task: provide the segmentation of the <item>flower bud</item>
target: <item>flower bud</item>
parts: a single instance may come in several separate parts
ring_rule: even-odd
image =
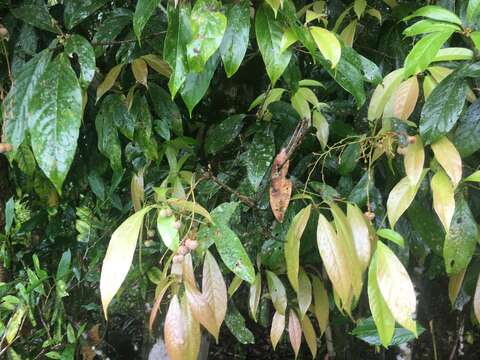
[[[185,246],[192,251],[196,249],[198,246],[198,241],[189,239],[188,238],[185,242]]]

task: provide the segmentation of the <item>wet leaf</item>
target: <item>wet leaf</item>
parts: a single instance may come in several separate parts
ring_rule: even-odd
[[[64,17],[65,26],[70,30],[76,25],[89,16],[109,1],[107,0],[85,0],[81,1],[73,0],[65,0],[64,3],[65,4]]]
[[[336,68],[336,67],[339,62],[341,57],[342,51],[341,45],[334,33],[333,33],[326,29],[318,27],[310,27],[310,32],[316,44],[324,58],[326,58],[331,64],[332,69]]]
[[[218,124],[209,129],[205,142],[204,146],[205,150],[208,154],[216,154],[232,142],[237,139],[244,124],[245,114],[237,114],[229,117],[224,120]]]
[[[298,292],[299,287],[298,283],[299,265],[299,261],[300,241],[310,216],[311,208],[311,204],[300,211],[293,219],[286,236],[285,252],[285,256],[288,278],[294,290]]]
[[[261,278],[261,274],[262,273],[258,272],[255,278],[255,281],[250,287],[249,306],[251,315],[255,322],[256,320],[257,322],[257,316],[256,316],[261,296],[262,284]]]
[[[254,344],[255,340],[254,336],[251,331],[247,328],[245,323],[245,319],[235,306],[233,304],[229,304],[228,311],[225,320],[226,325],[230,331],[233,336],[242,344]]]
[[[99,110],[95,119],[95,124],[98,140],[98,148],[100,152],[109,159],[110,165],[114,172],[120,173],[123,169],[122,162],[122,153],[120,139],[119,139],[115,121],[116,110],[113,109],[112,105],[116,104],[114,96],[107,96],[102,102]]]
[[[462,176],[462,160],[459,153],[455,147],[448,138],[444,137],[430,145],[433,151],[436,159],[438,161],[452,181],[453,186],[455,189],[461,180]]]
[[[213,311],[218,328],[220,328],[225,318],[227,307],[227,292],[226,285],[219,267],[215,259],[207,249],[205,256],[203,267],[202,287],[202,291],[211,307]]]
[[[454,188],[450,180],[446,174],[441,170],[432,177],[431,182],[431,186],[433,201],[433,207],[435,211],[439,217],[447,234],[449,232],[450,224],[454,214],[455,208]]]
[[[76,54],[78,58],[80,65],[80,82],[83,88],[87,88],[90,83],[93,79],[96,69],[96,63],[94,50],[92,46],[88,40],[83,37],[75,34],[67,38],[65,45],[65,52],[72,58],[72,54]]]
[[[280,314],[277,310],[273,316],[271,324],[270,337],[272,344],[274,351],[283,334],[285,327],[285,315]]]
[[[458,120],[458,125],[454,133],[453,142],[458,151],[463,158],[471,155],[480,149],[480,142],[475,140],[480,136],[480,100],[478,100],[471,105],[467,109]]]
[[[247,153],[246,165],[248,178],[254,189],[257,190],[269,167],[270,167],[272,159],[275,154],[275,147],[273,134],[270,127],[267,126],[261,131],[256,132],[252,142]]]
[[[314,275],[312,284],[313,286],[314,310],[315,315],[321,331],[322,336],[327,328],[329,320],[329,304],[328,295],[322,282],[319,277],[315,276]]]
[[[287,299],[286,292],[285,288],[283,284],[276,274],[272,272],[267,270],[266,272],[268,288],[273,305],[276,311],[277,312],[282,315],[285,315],[287,304]]]
[[[15,17],[22,20],[28,24],[29,24],[40,29],[59,34],[60,32],[59,28],[54,26],[55,20],[51,16],[46,5],[44,1],[33,0],[35,1],[25,1],[21,6],[17,7],[12,6],[10,10]]]
[[[297,358],[300,349],[301,343],[302,334],[302,330],[300,322],[294,310],[290,309],[289,315],[288,328],[290,342],[295,354],[295,358]]]
[[[141,38],[141,34],[150,17],[154,14],[155,10],[160,3],[160,0],[139,0],[136,5],[134,14],[133,19],[133,28],[136,36],[139,42]]]

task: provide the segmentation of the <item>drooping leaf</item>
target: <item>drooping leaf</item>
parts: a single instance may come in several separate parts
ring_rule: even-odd
[[[298,275],[299,273],[299,261],[300,241],[310,216],[311,209],[311,205],[309,205],[296,214],[291,223],[286,236],[285,251],[285,256],[288,278],[294,290],[298,293],[299,285]]]
[[[248,1],[243,0],[230,6],[227,10],[226,14],[227,20],[227,26],[220,48],[220,52],[227,77],[232,77],[238,69],[245,55],[249,43],[250,21],[250,11]]]
[[[133,27],[136,37],[140,43],[141,34],[150,17],[154,14],[155,10],[159,4],[161,0],[139,0],[136,5],[135,10],[133,17]]]
[[[203,267],[202,286],[202,291],[211,307],[213,311],[217,325],[219,329],[224,320],[227,308],[227,292],[226,285],[219,267],[215,259],[207,249],[205,256]]]
[[[396,321],[405,328],[416,334],[416,324],[412,317],[416,309],[416,297],[414,287],[406,270],[400,261],[392,251],[385,245],[381,242],[377,242],[376,258],[376,278],[381,295]]]
[[[220,328],[215,317],[214,311],[212,309],[206,295],[200,292],[194,285],[189,282],[184,282],[185,287],[185,291],[188,301],[188,303],[192,312],[193,316],[209,333],[215,337],[216,341],[218,341],[219,329]]]
[[[268,288],[273,305],[277,313],[284,315],[286,310],[287,304],[287,299],[286,292],[285,288],[283,284],[276,274],[272,272],[267,270],[266,272]]]
[[[154,304],[153,304],[149,319],[149,323],[148,328],[149,326],[149,331],[152,331],[155,320],[159,311],[161,302],[165,294],[169,288],[172,283],[171,281],[166,283],[165,283],[156,296]]]
[[[164,43],[163,57],[169,65],[172,71],[168,85],[172,98],[172,100],[185,81],[188,73],[187,52],[186,48],[191,39],[190,10],[190,3],[181,1],[175,8],[173,1],[169,1],[168,6],[168,28]]]
[[[480,321],[480,275],[479,278],[477,282],[476,288],[474,296],[473,307],[474,307],[474,311],[477,321]]]
[[[120,142],[117,129],[115,125],[115,110],[111,105],[115,104],[116,105],[114,96],[109,96],[103,100],[98,113],[95,119],[95,124],[98,140],[98,149],[103,155],[109,159],[111,167],[114,172],[120,172],[123,170],[121,157],[122,155]]]
[[[289,313],[288,328],[290,342],[295,354],[295,358],[297,358],[300,349],[302,336],[302,330],[300,322],[297,316],[297,315],[293,309],[290,309]]]
[[[298,280],[299,285],[298,290],[297,296],[299,309],[299,314],[301,319],[305,318],[307,311],[310,307],[312,300],[312,285],[310,280],[306,272],[302,269],[300,269]]]
[[[42,86],[37,88],[33,96],[29,107],[30,113],[29,124],[31,139],[32,149],[39,166],[56,187],[57,191],[61,193],[62,186],[69,170],[76,151],[82,115],[82,98],[80,85],[74,72],[65,56],[60,54],[55,60],[50,63],[40,80]]]
[[[262,287],[261,274],[262,273],[258,272],[255,278],[255,282],[250,286],[249,305],[251,315],[255,322],[256,320],[257,322],[257,312],[260,301]]]
[[[392,95],[397,88],[400,84],[404,76],[404,72],[403,67],[402,69],[398,69],[392,72],[385,77],[382,83],[377,86],[373,94],[369,105],[368,112],[368,120],[372,121],[377,119],[381,117],[384,111],[385,106]]]
[[[316,136],[321,145],[322,149],[325,149],[327,145],[329,136],[329,125],[325,117],[318,111],[313,111],[312,118],[312,125],[315,127],[316,131]]]
[[[266,125],[262,130],[255,133],[252,143],[247,153],[246,166],[248,179],[255,190],[257,190],[268,169],[275,154],[275,146],[271,127]]]
[[[457,274],[453,275],[449,278],[448,291],[449,299],[452,306],[453,307],[460,292],[466,272],[467,269],[463,269]]]
[[[256,38],[266,69],[267,73],[273,85],[276,83],[287,67],[290,61],[292,54],[291,49],[287,49],[281,53],[281,41],[283,34],[282,28],[278,21],[276,21],[273,11],[268,5],[264,3],[256,10],[255,27]]]
[[[407,120],[413,112],[417,103],[419,92],[419,85],[416,76],[414,76],[401,83],[391,96],[389,100],[385,106],[384,113],[384,117],[392,117],[397,118],[403,120]]]
[[[105,77],[103,82],[98,86],[97,91],[97,101],[107,92],[112,88],[116,81],[120,73],[123,68],[124,64],[119,64],[110,69],[110,70]]]
[[[312,283],[313,288],[314,308],[314,312],[321,331],[321,336],[326,330],[328,325],[329,319],[329,304],[328,295],[322,282],[317,276],[314,276]]]
[[[283,334],[285,327],[285,315],[280,314],[277,310],[273,316],[271,324],[270,337],[272,344],[274,351]]]
[[[236,307],[232,304],[229,304],[228,311],[225,320],[226,325],[232,334],[241,344],[254,344],[255,340],[254,336],[251,331],[247,328],[245,323],[245,319]]]
[[[384,228],[386,229],[381,229],[377,230],[377,234],[378,236],[391,241],[395,243],[401,247],[405,247],[405,241],[402,235],[395,231],[391,229],[388,229]]]
[[[148,54],[141,57],[148,65],[150,67],[158,73],[166,77],[166,78],[170,78],[172,72],[167,62],[160,57],[154,54]]]
[[[447,274],[452,275],[457,274],[468,266],[475,250],[476,244],[479,241],[480,235],[477,224],[467,203],[463,196],[456,197],[455,210],[450,226],[449,231],[445,239],[443,253]]]
[[[448,177],[444,172],[440,170],[432,177],[431,181],[431,185],[433,201],[433,207],[435,211],[439,217],[447,234],[449,232],[450,224],[454,214],[455,208],[454,188],[452,183]]]
[[[136,58],[132,63],[132,71],[136,81],[141,84],[147,87],[148,71],[148,67],[146,61],[141,58]]]
[[[416,136],[414,142],[408,144],[404,158],[404,162],[405,172],[411,184],[417,184],[421,177],[423,170],[424,163],[425,159],[425,153],[421,137]]]
[[[107,0],[85,0],[81,1],[73,0],[65,0],[64,3],[65,7],[64,14],[64,19],[65,25],[69,31],[70,30],[101,7],[109,1]]]
[[[366,270],[370,261],[372,251],[371,246],[369,230],[366,218],[360,209],[355,204],[347,203],[347,218],[351,228],[356,252],[361,269],[364,271]]]
[[[238,136],[244,124],[245,114],[237,114],[229,117],[224,120],[218,124],[209,129],[206,138],[204,146],[205,150],[208,154],[215,154],[220,151],[226,146],[235,140]]]
[[[314,328],[308,316],[304,316],[300,321],[301,321],[301,325],[302,331],[310,351],[312,355],[313,360],[314,359],[316,358],[317,350],[317,336]]]
[[[164,334],[163,332],[166,350],[170,359],[175,360],[182,360],[186,358],[187,335],[185,331],[184,323],[185,321],[178,296],[174,295],[171,299],[164,323]]]
[[[170,216],[164,216],[159,212],[157,218],[157,229],[160,236],[163,242],[170,250],[175,251],[177,250],[179,243],[179,231],[176,226],[176,219],[174,215]]]
[[[112,41],[114,41],[117,37],[127,25],[131,23],[132,19],[132,12],[126,9],[122,8],[117,8],[112,11],[102,22],[97,28],[93,38],[92,42],[96,44],[101,43],[106,43]],[[104,54],[106,47],[105,45],[99,45],[95,46],[95,56],[100,56]]]
[[[191,19],[192,39],[187,45],[187,58],[190,71],[198,72],[202,71],[209,58],[214,54],[221,44],[223,36],[227,26],[227,19],[224,14],[220,12],[221,3],[216,0],[197,0],[190,15]]]
[[[447,137],[443,137],[431,145],[433,151],[436,159],[438,161],[452,181],[453,186],[455,189],[461,180],[462,176],[462,160],[457,150]]]
[[[59,28],[55,26],[55,20],[52,18],[44,1],[38,0],[24,2],[21,6],[17,7],[12,7],[10,10],[15,17],[31,25],[40,29],[59,34],[60,32]]]
[[[461,19],[452,12],[440,6],[433,5],[429,5],[420,8],[410,15],[402,20],[406,21],[416,17],[424,17],[435,20],[448,22],[460,25],[462,25]]]
[[[100,290],[105,317],[107,317],[107,310],[108,306],[123,282],[127,274],[132,262],[138,238],[145,214],[152,208],[147,207],[132,215],[117,228],[112,235],[103,262],[100,280]]]
[[[331,68],[335,69],[340,60],[342,52],[341,44],[333,33],[326,29],[318,27],[310,27],[310,31],[313,38],[316,44],[325,59],[326,58],[331,64]]]
[[[471,155],[480,149],[480,142],[475,140],[480,136],[480,100],[478,100],[471,105],[467,109],[458,120],[458,125],[454,133],[453,142],[458,151],[463,158]]]

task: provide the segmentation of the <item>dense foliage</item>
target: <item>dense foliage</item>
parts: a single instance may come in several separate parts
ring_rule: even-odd
[[[414,358],[478,358],[480,303],[479,257],[480,183],[480,102],[477,98],[480,75],[480,1],[335,0],[307,2],[300,0],[231,1],[205,0],[48,0],[0,1],[0,88],[2,120],[0,154],[0,359],[146,358],[154,337],[162,336],[170,359],[197,359],[199,352],[212,357],[267,358],[371,358],[400,355],[405,359]]]

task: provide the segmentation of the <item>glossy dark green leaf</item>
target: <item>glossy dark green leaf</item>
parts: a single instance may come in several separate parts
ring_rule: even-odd
[[[275,145],[272,131],[270,127],[266,126],[255,134],[251,145],[248,150],[246,160],[247,174],[248,178],[254,189],[258,189],[261,182],[268,170],[275,154]]]
[[[102,101],[101,106],[101,110],[105,116],[107,116],[111,118],[118,129],[124,136],[130,140],[133,140],[134,132],[134,128],[135,122],[133,117],[128,110],[125,100],[121,95],[115,94],[110,94],[105,97]]]
[[[266,67],[267,73],[272,83],[275,84],[287,67],[290,61],[292,54],[290,47],[281,53],[281,40],[283,36],[283,31],[281,26],[274,16],[272,9],[265,2],[257,9],[255,21],[255,27],[256,37],[261,54]]]
[[[227,327],[230,331],[233,336],[242,344],[254,344],[255,340],[254,336],[251,331],[247,328],[245,323],[245,319],[234,304],[229,304],[227,313],[225,319],[225,323]]]
[[[449,232],[446,237],[443,250],[443,254],[447,273],[451,275],[456,274],[467,267],[475,251],[476,245],[480,239],[480,235],[476,221],[466,201],[461,195],[456,198],[455,212],[451,222]]]
[[[60,33],[59,28],[55,26],[55,21],[50,15],[47,6],[43,0],[35,0],[33,1],[24,1],[22,5],[18,7],[11,8],[11,11],[14,16],[33,26],[43,30],[56,33]]]
[[[373,183],[374,181],[373,177],[370,177],[368,172],[365,172],[360,179],[355,185],[348,196],[348,201],[354,203],[360,207],[362,207],[366,204],[368,195],[371,192],[374,185]]]
[[[152,102],[154,111],[157,116],[168,124],[170,128],[176,135],[181,136],[183,135],[182,117],[179,110],[178,106],[172,100],[167,91],[162,88],[154,83],[150,83],[148,91],[148,94]]]
[[[187,47],[187,58],[190,71],[201,72],[206,65],[208,60],[212,57],[220,45],[227,25],[227,19],[224,14],[220,11],[222,4],[216,0],[197,0],[193,8],[190,16],[191,20],[192,38]]]
[[[176,94],[185,81],[188,73],[187,53],[186,46],[190,42],[191,38],[190,11],[190,5],[186,2],[180,2],[177,7],[174,6],[173,1],[169,1],[168,8],[168,26],[167,33],[165,38],[163,55],[166,62],[170,65],[172,72],[168,86],[173,99]]]
[[[14,151],[11,157],[15,157],[15,151],[23,141],[28,128],[28,122],[31,114],[30,105],[35,90],[50,61],[52,54],[52,50],[46,49],[39,53],[23,66],[15,76],[15,81],[8,94],[5,100],[5,105],[4,109],[5,113],[4,118],[6,122],[4,129],[5,140],[13,146]]]
[[[361,151],[360,145],[357,142],[352,144],[348,145],[342,153],[339,161],[339,165],[338,170],[341,175],[347,175],[352,172],[355,168],[359,160]]]
[[[118,133],[115,124],[115,109],[113,109],[111,105],[115,98],[115,94],[105,98],[102,103],[95,119],[95,125],[97,133],[99,150],[103,155],[109,159],[111,167],[114,172],[122,172],[121,149],[121,145],[118,137]]]
[[[452,74],[442,81],[431,93],[426,101],[421,113],[420,126],[420,133],[425,143],[428,144],[435,142],[448,133],[455,125],[463,109],[466,97],[466,93],[467,87],[464,80]]]
[[[132,12],[126,9],[122,8],[117,8],[99,25],[93,38],[92,42],[96,44],[109,42],[115,40],[127,25],[131,23],[132,19]],[[105,46],[100,45],[95,47],[95,52],[97,56],[102,55],[105,49]]]
[[[212,78],[219,62],[220,57],[218,53],[212,55],[205,65],[203,70],[199,72],[190,72],[187,76],[182,88],[181,87],[180,93],[184,102],[187,106],[190,116],[191,116],[194,108],[201,100],[207,91],[209,87]]]
[[[220,123],[210,128],[207,134],[204,147],[206,152],[209,154],[215,154],[221,150],[236,139],[244,125],[245,114],[238,114],[237,115],[233,115],[227,118]]]
[[[84,0],[80,1],[76,0],[65,0],[64,3],[65,8],[64,11],[64,20],[66,28],[70,30],[72,28],[108,2],[108,0]]]
[[[470,105],[468,109],[461,116],[458,121],[458,126],[454,132],[453,141],[455,146],[463,158],[471,155],[480,149],[480,141],[477,140],[480,138],[480,100],[478,100]]]
[[[95,74],[96,65],[95,56],[94,50],[89,41],[83,37],[75,34],[68,38],[65,44],[65,52],[72,58],[72,54],[76,54],[81,68],[80,77],[80,82],[82,87],[86,88],[92,80]]]
[[[156,9],[160,3],[160,0],[139,0],[136,5],[135,12],[133,18],[133,26],[135,34],[139,41],[140,41],[141,34],[145,26],[150,18],[154,13]]]
[[[42,86],[38,86],[30,104],[30,117],[29,121],[32,149],[39,166],[56,187],[57,191],[61,194],[61,188],[69,170],[76,151],[82,115],[82,96],[79,82],[65,55],[61,54],[49,64],[40,81]]]
[[[250,12],[249,1],[243,0],[241,2],[235,3],[228,8],[226,13],[227,19],[227,26],[220,48],[221,55],[227,77],[233,76],[239,68],[244,57],[249,43],[250,21]]]
[[[152,126],[152,118],[146,98],[142,95],[138,95],[134,98],[130,112],[135,120],[134,139],[142,149],[146,157],[151,160],[154,160],[158,158],[158,145],[153,135]]]

